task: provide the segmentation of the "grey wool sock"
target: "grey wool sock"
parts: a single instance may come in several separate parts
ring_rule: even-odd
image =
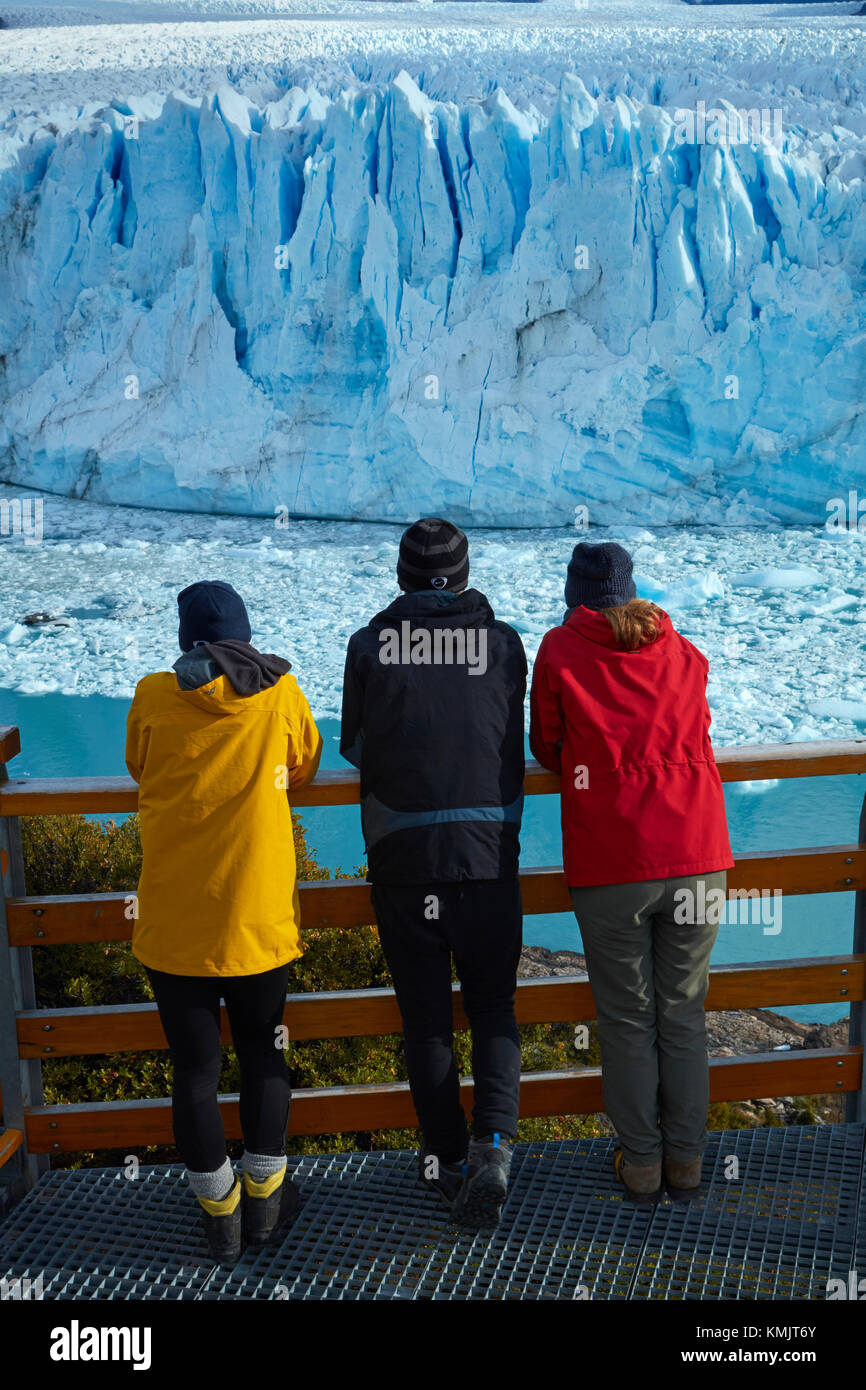
[[[276,1156],[251,1153],[245,1150],[242,1156],[241,1163],[242,1171],[250,1176],[251,1180],[255,1182],[261,1182],[286,1167],[287,1161],[286,1155]]]
[[[208,1200],[221,1201],[227,1197],[234,1187],[235,1175],[230,1161],[227,1156],[222,1166],[215,1171],[197,1172],[187,1169],[187,1178],[190,1186],[196,1197],[202,1197]]]

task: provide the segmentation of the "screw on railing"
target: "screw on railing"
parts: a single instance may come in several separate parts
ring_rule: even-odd
[[[6,910],[6,898],[25,894],[24,865],[19,818],[0,816],[0,1086],[4,1125],[26,1133],[25,1112],[28,1107],[43,1104],[41,1061],[37,1059],[20,1059],[18,1051],[16,1016],[19,1011],[35,1009],[36,1003],[31,951],[29,947],[12,947],[9,943]],[[25,1142],[9,1162],[15,1166],[10,1173],[0,1169],[0,1177],[16,1189],[29,1188],[50,1165],[47,1156],[28,1154]],[[9,780],[5,759],[14,755],[20,747],[17,728],[4,728],[0,748],[0,786]]]
[[[866,1121],[866,1051],[863,1052],[860,1090],[847,1093],[845,1119],[850,1123],[860,1123]],[[855,893],[855,903],[852,950],[854,954],[866,954],[866,890],[858,889]],[[852,1000],[849,1005],[849,1044],[863,1046],[866,1039],[866,1000]],[[861,846],[866,846],[866,795],[864,795],[859,822],[858,841]]]

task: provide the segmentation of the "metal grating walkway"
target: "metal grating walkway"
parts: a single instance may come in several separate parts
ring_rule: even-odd
[[[143,1168],[135,1183],[115,1169],[57,1170],[45,1175],[0,1227],[0,1277],[41,1280],[46,1299],[568,1299],[824,1299],[828,1278],[847,1280],[851,1269],[866,1269],[866,1125],[737,1130],[712,1134],[704,1165],[705,1199],[699,1204],[637,1208],[623,1200],[612,1172],[612,1139],[516,1144],[511,1191],[498,1232],[472,1235],[454,1230],[437,1200],[417,1184],[414,1152],[320,1155],[289,1159],[289,1169],[303,1190],[300,1214],[281,1242],[227,1270],[209,1264],[198,1224],[198,1211],[178,1166]]]

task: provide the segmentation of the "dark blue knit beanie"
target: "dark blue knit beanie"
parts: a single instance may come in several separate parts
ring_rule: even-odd
[[[178,641],[183,653],[191,650],[196,641],[208,643],[224,640],[250,642],[252,633],[246,608],[240,596],[230,584],[222,581],[200,581],[189,586],[178,595],[179,623]]]
[[[582,605],[590,609],[599,610],[624,604],[638,595],[632,576],[633,568],[631,557],[624,548],[613,542],[594,544],[582,542],[575,547],[568,567],[565,589],[565,602],[569,609]]]

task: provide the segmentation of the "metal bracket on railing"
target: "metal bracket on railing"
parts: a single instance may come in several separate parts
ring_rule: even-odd
[[[859,1091],[848,1093],[846,1097],[846,1122],[859,1123],[866,1121],[866,1048],[864,1048],[861,1077],[861,1085]],[[866,890],[856,890],[855,903],[852,952],[856,954],[866,953]],[[866,1041],[866,1000],[852,1000],[849,1009],[849,1044],[863,1046]],[[866,845],[866,795],[864,795],[859,824],[858,840],[861,846]]]
[[[0,816],[0,1092],[4,1128],[26,1133],[25,1114],[26,1107],[43,1103],[41,1061],[19,1058],[16,1019],[17,1012],[36,1008],[36,1001],[30,947],[10,947],[7,930],[6,898],[25,894],[25,880],[19,818]],[[14,1200],[35,1183],[40,1174],[50,1167],[47,1156],[27,1154],[26,1145],[20,1145],[0,1170],[0,1184]],[[0,783],[9,780],[5,762],[0,762]]]

